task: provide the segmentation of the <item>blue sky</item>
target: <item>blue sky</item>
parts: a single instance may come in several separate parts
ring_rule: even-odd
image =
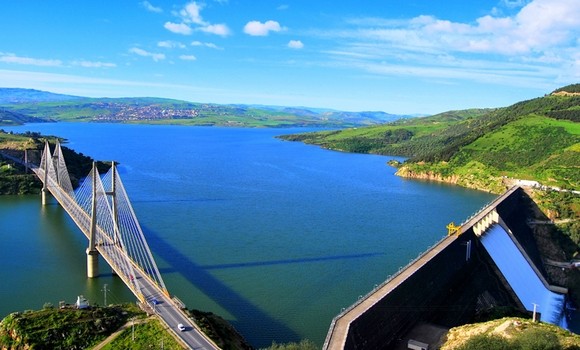
[[[379,110],[401,114],[421,113],[432,114],[454,109],[506,106],[519,101],[541,96],[563,85],[580,82],[580,1],[576,0],[409,0],[405,1],[383,0],[335,1],[320,0],[205,0],[201,1],[121,0],[80,1],[58,0],[0,0],[0,87],[23,87],[91,97],[120,97],[149,96],[173,98],[196,102],[257,104],[319,107],[353,111]]]

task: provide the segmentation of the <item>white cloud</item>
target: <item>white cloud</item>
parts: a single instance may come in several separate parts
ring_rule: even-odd
[[[200,13],[204,6],[193,1],[185,5],[185,6],[179,13],[186,23],[193,23],[201,25],[206,25],[206,22],[202,18]]]
[[[361,28],[357,31],[349,33],[353,36],[358,35],[364,38],[416,50],[435,49],[441,51],[499,54],[509,56],[527,54],[535,54],[544,50],[564,45],[569,45],[572,40],[580,35],[580,2],[573,0],[535,0],[523,7],[514,17],[498,17],[487,15],[479,18],[473,23],[461,23],[438,19],[431,16],[420,16],[412,19],[405,24],[395,23],[389,25],[385,22],[385,26]]]
[[[103,62],[97,61],[88,61],[83,60],[79,61],[74,61],[73,60],[72,65],[88,68],[113,68],[118,66],[114,63]]]
[[[182,49],[187,47],[183,44],[179,42],[167,40],[168,41],[161,41],[157,43],[157,46],[160,47],[172,49],[173,48],[178,48]]]
[[[192,55],[181,55],[178,57],[182,60],[191,61],[195,61],[197,59],[196,56]]]
[[[193,41],[192,43],[191,41],[191,46],[202,46],[215,49],[221,50],[222,48],[213,43],[197,41]]]
[[[305,46],[304,45],[300,40],[290,40],[287,45],[290,48],[297,49],[301,49]]]
[[[134,48],[129,49],[129,52],[143,57],[148,57],[152,58],[155,62],[166,59],[164,54],[156,53],[152,53],[147,51],[140,48],[132,47]]]
[[[180,23],[166,22],[164,25],[165,28],[170,31],[177,34],[188,35],[192,34],[192,30],[190,26],[184,23]]]
[[[244,32],[249,35],[254,36],[267,36],[271,32],[279,32],[285,29],[277,22],[272,20],[269,20],[264,23],[257,21],[251,21],[247,23],[244,27]]]
[[[354,67],[374,75],[408,75],[432,79],[459,80],[500,83],[511,86],[545,86],[580,76],[580,2],[576,0],[544,0],[522,1],[511,0],[511,15],[487,15],[464,22],[453,21],[431,16],[420,16],[407,20],[383,18],[368,18],[348,19],[345,27],[330,31],[309,31],[319,39],[340,44],[322,52],[328,56],[323,58],[319,64],[346,68]]]
[[[198,30],[204,32],[217,35],[224,37],[229,35],[232,33],[231,32],[227,25],[223,24],[217,24],[213,25],[210,25],[199,27]]]
[[[514,8],[521,7],[525,5],[531,1],[529,0],[501,0],[501,4],[506,7],[510,8]]]
[[[40,66],[49,67],[58,67],[63,65],[63,62],[61,60],[49,59],[43,59],[27,57],[18,56],[14,54],[8,53],[0,53],[0,62],[17,64],[26,65]]]
[[[141,4],[146,10],[151,12],[160,13],[164,11],[159,7],[154,6],[148,1],[142,1]]]
[[[166,22],[164,26],[165,28],[174,33],[185,35],[190,35],[194,31],[200,31],[211,34],[219,35],[224,37],[230,35],[231,31],[226,24],[213,24],[203,19],[201,12],[205,5],[197,3],[196,0],[188,3],[180,10],[173,13],[181,19],[181,23]]]

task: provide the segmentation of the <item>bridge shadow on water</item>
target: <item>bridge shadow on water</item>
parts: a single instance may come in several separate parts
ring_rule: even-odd
[[[146,227],[142,227],[149,245],[154,252],[172,267],[172,272],[177,272],[198,288],[215,302],[225,309],[235,317],[236,321],[230,321],[235,328],[241,332],[248,342],[255,347],[265,347],[271,345],[271,341],[280,338],[284,341],[299,341],[300,337],[297,333],[281,322],[275,319],[256,306],[209,273],[206,268],[197,264],[165,241],[155,232]],[[262,330],[272,337],[272,339],[265,339],[264,335],[257,334],[256,330]]]
[[[248,342],[257,348],[270,346],[273,339],[278,343],[302,340],[300,335],[283,323],[265,312],[208,272],[211,270],[292,264],[375,257],[385,253],[371,253],[329,256],[299,259],[289,259],[259,262],[253,262],[234,264],[210,265],[199,265],[169,244],[154,231],[146,227],[143,227],[149,245],[156,255],[163,259],[169,264],[170,268],[161,269],[161,273],[178,273],[198,288],[215,302],[233,315],[236,321],[230,321],[235,328],[241,332]],[[259,335],[256,330],[261,330]]]
[[[207,270],[218,269],[226,269],[237,268],[254,267],[265,266],[294,264],[314,262],[319,262],[337,260],[357,259],[374,257],[386,254],[384,253],[364,253],[360,254],[338,255],[329,256],[317,257],[310,258],[289,259],[266,261],[251,262],[230,264],[208,265],[204,265],[199,267]]]

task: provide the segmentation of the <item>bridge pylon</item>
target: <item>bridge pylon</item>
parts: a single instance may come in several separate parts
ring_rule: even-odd
[[[49,191],[47,187],[48,179],[49,167],[49,163],[48,163],[51,158],[50,153],[50,149],[48,141],[45,141],[44,153],[42,157],[41,164],[41,168],[44,169],[44,178],[42,179],[43,185],[41,192],[41,202],[44,207],[48,204],[48,199]]]
[[[99,253],[96,247],[97,216],[97,186],[96,182],[98,174],[97,168],[95,163],[93,161],[92,176],[92,206],[91,217],[89,235],[89,245],[86,251],[87,257],[87,278],[93,278],[98,277],[99,273],[98,263],[99,259]]]

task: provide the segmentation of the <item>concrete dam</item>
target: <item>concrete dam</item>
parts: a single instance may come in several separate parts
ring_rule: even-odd
[[[535,311],[537,319],[565,327],[563,311],[567,289],[548,284],[541,259],[530,229],[525,222],[525,215],[522,211],[525,194],[521,188],[515,186],[456,228],[454,233],[444,238],[409,264],[337,316],[332,321],[323,349],[407,349],[409,344],[414,343],[419,350],[422,346],[437,347],[449,328],[473,322],[498,310],[530,315]]]

